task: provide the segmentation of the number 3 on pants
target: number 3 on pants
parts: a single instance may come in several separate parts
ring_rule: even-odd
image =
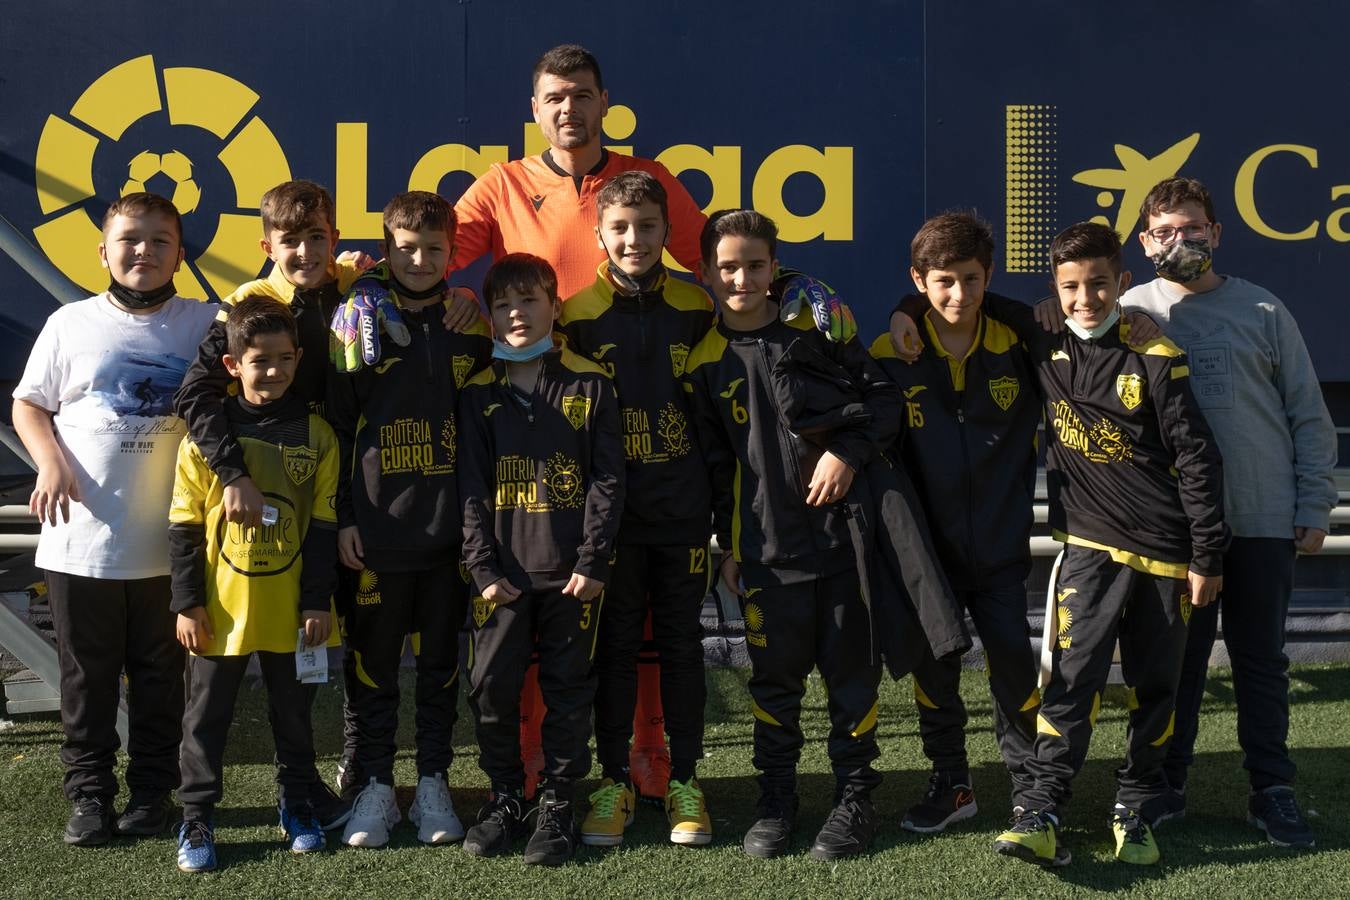
[[[579,626],[580,630],[585,631],[589,630],[592,622],[592,612],[595,601],[583,601],[581,604],[581,614]]]

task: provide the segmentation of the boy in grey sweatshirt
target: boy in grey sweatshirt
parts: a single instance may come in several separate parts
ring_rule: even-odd
[[[1239,737],[1251,783],[1248,818],[1279,846],[1312,847],[1314,838],[1293,797],[1295,769],[1286,745],[1289,711],[1285,627],[1296,552],[1317,553],[1326,537],[1337,493],[1331,472],[1336,460],[1335,435],[1306,346],[1294,318],[1271,292],[1239,278],[1216,274],[1211,261],[1221,233],[1207,188],[1192,178],[1169,178],[1154,187],[1142,204],[1140,241],[1160,277],[1127,291],[1120,303],[1149,313],[1189,357],[1191,384],[1225,461],[1224,506],[1234,539],[1225,557],[1225,585],[1218,603],[1192,611],[1187,651],[1177,698],[1175,732],[1165,767],[1176,794],[1169,818],[1183,815],[1186,772],[1191,763],[1210,652],[1215,639],[1220,605],[1224,608],[1224,638],[1233,665]]]

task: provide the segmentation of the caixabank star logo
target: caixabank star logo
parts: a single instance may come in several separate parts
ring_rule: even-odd
[[[263,261],[258,242],[262,232],[257,203],[266,190],[291,178],[288,162],[272,131],[254,111],[260,96],[241,82],[219,72],[195,67],[158,67],[150,54],[125,61],[99,76],[64,113],[49,115],[39,138],[35,161],[36,194],[43,219],[34,230],[35,240],[50,260],[76,283],[93,293],[106,288],[108,279],[94,250],[100,239],[102,214],[113,198],[144,189],[170,197],[183,215],[187,261],[174,279],[180,295],[198,298],[221,297],[256,275]]]

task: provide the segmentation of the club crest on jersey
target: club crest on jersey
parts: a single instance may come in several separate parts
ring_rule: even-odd
[[[1117,377],[1116,384],[1116,391],[1121,401],[1127,410],[1132,410],[1139,406],[1142,401],[1143,379],[1139,374],[1122,374]]]
[[[584,426],[588,416],[591,403],[590,398],[582,395],[567,395],[562,398],[562,408],[565,416],[574,429],[580,431]]]
[[[472,356],[466,355],[454,355],[451,360],[452,366],[452,373],[455,384],[457,388],[462,388],[473,366],[474,360]]]
[[[681,343],[669,345],[669,350],[673,375],[677,378],[682,377],[685,371],[687,359],[690,349],[688,345]]]
[[[472,614],[475,625],[481,629],[490,617],[495,609],[496,604],[485,599],[481,596],[473,598]]]
[[[293,483],[300,485],[309,479],[314,473],[317,465],[318,451],[307,446],[288,446],[282,445],[283,464],[286,473]]]
[[[1016,399],[1020,390],[1020,383],[1015,377],[1006,376],[996,379],[990,379],[989,384],[989,389],[992,397],[997,405],[1005,412],[1009,409]]]

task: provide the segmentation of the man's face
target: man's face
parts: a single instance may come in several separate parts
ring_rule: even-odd
[[[1211,223],[1201,203],[1189,200],[1173,211],[1150,213],[1146,226],[1138,235],[1146,255],[1152,257],[1180,239],[1207,239],[1211,248],[1218,248],[1222,225],[1218,223]],[[1153,233],[1159,229],[1170,232],[1163,241],[1155,237]]]
[[[952,263],[948,268],[931,269],[921,276],[913,266],[910,271],[914,284],[928,299],[934,312],[950,325],[960,325],[972,323],[976,320],[991,275],[982,263],[973,258]]]
[[[524,293],[514,286],[507,287],[504,293],[490,299],[489,308],[495,338],[513,347],[524,347],[536,343],[550,333],[559,311],[559,303],[550,297],[541,286],[536,285]]]
[[[399,283],[411,291],[420,292],[431,288],[443,280],[453,251],[453,244],[450,237],[444,230],[432,228],[417,230],[397,228],[391,232],[391,239],[382,248],[393,275]]]
[[[332,260],[334,246],[338,235],[321,216],[317,215],[293,232],[271,228],[261,243],[263,250],[280,269],[287,281],[298,288],[310,289],[322,286],[330,279],[328,267]]]
[[[113,280],[124,287],[143,292],[155,290],[169,283],[183,260],[184,253],[175,223],[171,218],[159,212],[152,212],[147,215],[116,215],[108,227],[98,249],[103,267],[108,269]]]
[[[533,117],[551,146],[563,150],[575,150],[599,141],[601,137],[601,121],[608,111],[607,92],[597,88],[594,74],[587,70],[580,70],[565,77],[544,73],[540,75],[531,102]]]
[[[714,249],[714,260],[703,263],[703,280],[721,305],[732,313],[748,315],[759,312],[768,301],[767,294],[777,265],[765,240],[753,237],[725,236],[720,239]]]
[[[1120,295],[1129,286],[1130,276],[1128,272],[1116,274],[1109,259],[1102,257],[1060,263],[1055,269],[1055,287],[1063,314],[1086,330],[1100,326],[1116,307]]]
[[[635,278],[645,274],[660,260],[668,225],[657,202],[647,201],[637,206],[611,205],[605,208],[596,229],[600,245],[606,252],[610,260],[626,274]]]

